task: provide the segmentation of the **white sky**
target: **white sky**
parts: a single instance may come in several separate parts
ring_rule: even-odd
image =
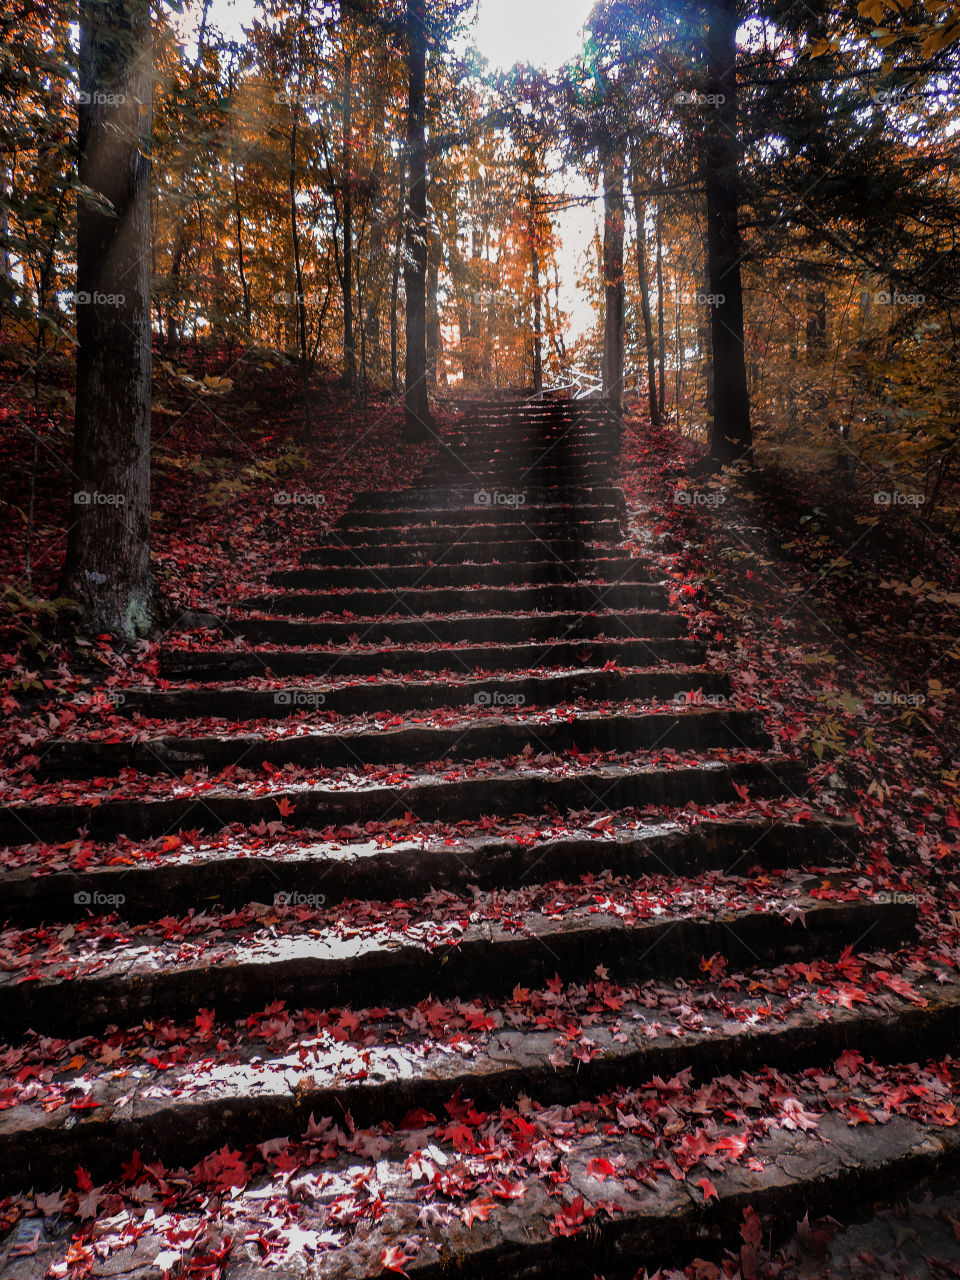
[[[477,17],[473,27],[474,41],[493,66],[506,68],[521,60],[553,71],[581,49],[583,27],[595,0],[479,0]],[[230,38],[239,38],[243,27],[259,10],[258,0],[211,0],[210,12],[213,20]],[[188,7],[194,15],[194,28],[199,20],[200,0],[193,0]]]
[[[478,16],[473,31],[473,38],[482,53],[497,67],[508,67],[519,61],[554,70],[578,52],[582,46],[582,29],[595,0],[480,0]]]
[[[477,16],[472,31],[473,41],[494,67],[507,68],[520,60],[553,72],[582,48],[583,26],[596,0],[479,0]],[[594,230],[594,208],[569,210],[558,218],[558,228],[562,237],[562,246],[558,256],[562,303],[571,318],[569,338],[574,339],[593,322],[588,300],[574,287],[581,256],[589,246]],[[211,0],[212,21],[230,38],[241,39],[243,25],[249,22],[259,9],[258,0]],[[571,173],[571,184],[579,194],[585,191],[583,181]],[[192,7],[196,22],[199,18],[199,2],[195,0]]]

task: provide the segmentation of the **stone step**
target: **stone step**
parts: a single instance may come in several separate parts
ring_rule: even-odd
[[[582,447],[591,447],[614,455],[619,449],[619,431],[600,422],[576,425],[570,420],[557,420],[551,423],[530,419],[524,421],[490,418],[470,429],[455,431],[441,440],[439,447],[453,449],[472,446],[480,450],[486,442],[492,447],[544,447],[565,442]]]
[[[160,675],[169,680],[229,680],[272,673],[276,677],[322,675],[337,678],[354,675],[365,677],[407,673],[450,671],[462,677],[478,671],[495,672],[537,671],[550,676],[554,667],[567,669],[602,668],[613,662],[620,668],[645,668],[657,663],[701,668],[706,659],[706,647],[689,639],[675,638],[622,639],[604,640],[566,640],[549,643],[522,643],[480,646],[387,648],[364,651],[354,646],[322,649],[275,649],[248,651],[218,648],[204,649],[163,649],[160,655]]]
[[[561,444],[528,450],[520,449],[483,454],[479,451],[458,450],[425,468],[410,487],[464,485],[476,479],[521,481],[543,487],[592,488],[617,488],[615,461],[602,453],[567,449]]]
[[[442,444],[424,470],[436,468],[465,459],[471,462],[486,463],[502,459],[520,462],[524,460],[585,459],[615,468],[619,460],[619,448],[612,447],[612,441],[600,435],[579,436],[568,431],[563,430],[551,433],[517,432],[493,436],[486,442],[477,437],[452,437]]]
[[[574,488],[588,488],[594,485],[604,488],[617,487],[619,480],[618,459],[607,450],[572,446],[565,440],[543,443],[518,443],[485,453],[475,446],[455,448],[440,455],[420,472],[410,487],[431,483],[438,485],[464,485],[479,477],[519,479],[545,486],[568,486]]]
[[[621,559],[630,554],[616,543],[586,544],[574,539],[547,541],[538,537],[511,539],[496,538],[476,541],[455,537],[446,544],[439,542],[417,542],[396,544],[386,541],[350,545],[340,544],[337,534],[331,533],[331,542],[324,546],[313,547],[301,557],[302,563],[336,567],[360,568],[386,566],[411,566],[423,564],[491,564],[496,562],[531,565],[561,562],[571,565]]]
[[[144,1171],[132,1189],[124,1182],[110,1183],[110,1228],[95,1235],[97,1253],[82,1242],[91,1238],[89,1225],[45,1202],[9,1232],[1,1280],[37,1280],[38,1275],[77,1275],[77,1258],[95,1258],[100,1274],[169,1280],[171,1257],[186,1274],[216,1274],[224,1280],[256,1280],[265,1273],[264,1254],[270,1247],[269,1275],[287,1280],[383,1280],[385,1259],[414,1280],[486,1280],[490,1277],[628,1280],[645,1269],[673,1271],[698,1257],[729,1257],[749,1276],[773,1274],[762,1262],[764,1244],[843,1207],[869,1216],[875,1202],[903,1193],[928,1174],[949,1172],[960,1163],[958,1130],[900,1115],[880,1126],[851,1125],[848,1115],[859,1099],[857,1087],[839,1079],[826,1098],[818,1098],[801,1077],[785,1076],[782,1084],[798,1094],[798,1105],[821,1108],[813,1132],[806,1132],[774,1105],[760,1109],[766,1128],[722,1114],[705,1145],[719,1154],[689,1164],[690,1132],[663,1134],[663,1117],[645,1133],[630,1104],[653,1110],[661,1080],[639,1077],[635,1088],[583,1099],[585,1117],[557,1141],[558,1112],[530,1103],[503,1116],[537,1144],[545,1159],[541,1173],[521,1158],[515,1142],[504,1155],[513,1176],[498,1179],[466,1150],[440,1136],[450,1116],[432,1114],[417,1132],[347,1131],[333,1125],[296,1132],[244,1153],[254,1174],[248,1190],[230,1188],[228,1214],[220,1208],[226,1196],[187,1192]],[[462,1163],[487,1175],[464,1186],[452,1177],[453,1195],[435,1197],[436,1221],[423,1211],[432,1169],[439,1183]],[[361,1165],[360,1147],[367,1138],[384,1153],[379,1161]],[[876,1255],[858,1258],[850,1274],[877,1274]],[[415,1137],[431,1149],[414,1165],[404,1139]],[[621,1176],[611,1178],[590,1162],[612,1154]],[[501,1148],[489,1119],[476,1133],[488,1147]],[[210,1169],[231,1168],[213,1144]],[[353,1218],[337,1216],[357,1204],[366,1210]],[[814,1274],[803,1254],[796,1275]],[[712,1182],[710,1202],[705,1204],[703,1176]],[[890,1227],[884,1239],[901,1239]],[[318,1155],[328,1140],[332,1154]],[[636,1169],[644,1180],[623,1176]],[[150,1262],[163,1255],[165,1269]],[[732,1082],[744,1089],[750,1077]],[[562,1160],[562,1186],[555,1180]]]
[[[627,638],[636,641],[684,637],[689,624],[683,615],[639,609],[612,612],[476,613],[454,618],[437,616],[377,620],[359,619],[339,621],[303,622],[278,618],[232,618],[229,624],[230,635],[256,643],[296,646],[323,644],[346,645],[350,643],[383,645],[420,644],[427,646],[450,644],[523,643],[541,640],[562,641]]]
[[[440,445],[432,461],[427,463],[425,470],[444,465],[449,460],[455,461],[486,462],[506,457],[521,461],[532,454],[534,458],[560,456],[566,458],[586,458],[610,465],[616,463],[619,454],[600,436],[582,437],[568,431],[555,433],[550,437],[528,437],[521,445],[515,440],[501,439],[494,435],[485,440],[478,438],[452,437]]]
[[[522,526],[537,528],[544,526],[557,526],[566,530],[567,537],[574,528],[580,531],[611,522],[619,522],[622,514],[620,506],[614,503],[585,501],[579,504],[562,505],[558,503],[528,504],[518,494],[513,505],[481,504],[449,509],[443,507],[377,511],[348,511],[334,523],[334,529],[347,531],[377,528],[389,529],[414,527],[442,520],[444,524],[457,527],[483,524],[509,527]]]
[[[313,710],[344,715],[399,713],[462,706],[517,708],[558,705],[579,700],[631,703],[651,699],[680,701],[686,693],[697,691],[724,701],[729,691],[729,680],[723,673],[698,666],[671,670],[651,669],[633,671],[584,669],[554,674],[495,675],[484,679],[367,681],[336,688],[320,683],[309,687],[295,686],[275,690],[240,687],[192,688],[165,690],[126,689],[112,698],[116,712],[162,720],[178,720],[211,717],[233,721],[281,718]]]
[[[462,428],[458,424],[438,442],[438,448],[471,445],[480,449],[486,442],[490,447],[507,445],[519,441],[533,445],[564,442],[606,450],[612,455],[619,451],[621,430],[619,425],[609,424],[598,419],[588,422],[575,422],[570,419],[484,417],[483,420],[464,424]]]
[[[33,865],[0,874],[1,917],[21,925],[72,919],[116,905],[126,920],[154,920],[160,902],[166,912],[239,908],[251,902],[273,903],[281,894],[292,904],[321,894],[327,904],[348,898],[403,898],[440,888],[463,893],[473,883],[484,889],[527,884],[535,874],[540,881],[573,880],[585,874],[608,871],[618,876],[669,875],[688,876],[714,870],[748,875],[753,867],[805,869],[850,864],[859,846],[859,827],[812,813],[808,821],[703,819],[690,826],[667,820],[633,829],[595,830],[552,838],[496,836],[439,837],[383,843],[375,838],[350,842],[298,838],[288,851],[245,849],[240,841],[204,853],[179,851],[160,859],[37,875]]]
[[[122,833],[133,839],[145,839],[185,830],[214,832],[238,822],[245,826],[280,820],[289,828],[322,828],[359,822],[384,821],[410,813],[422,821],[469,821],[489,815],[540,814],[552,808],[561,813],[587,810],[603,812],[654,805],[676,806],[735,802],[745,794],[759,799],[789,795],[803,800],[810,789],[805,764],[772,756],[732,763],[714,760],[665,767],[600,765],[559,776],[537,769],[486,772],[476,768],[452,780],[436,774],[406,774],[404,782],[386,783],[277,786],[254,794],[215,786],[199,788],[194,795],[180,793],[157,799],[138,797],[101,799],[99,803],[16,804],[0,807],[0,847],[74,839],[81,828],[92,840],[105,840]]]
[[[532,537],[549,544],[579,540],[584,542],[603,541],[620,541],[623,537],[623,527],[620,518],[587,519],[567,521],[537,518],[530,512],[527,519],[498,520],[480,509],[472,513],[462,513],[462,518],[454,519],[456,513],[438,512],[441,518],[435,521],[424,519],[411,521],[404,529],[401,538],[394,526],[359,524],[355,527],[336,526],[324,535],[345,546],[362,545],[366,546],[428,544],[451,544],[484,541],[494,544]]]
[[[669,604],[669,588],[661,582],[618,583],[612,582],[553,584],[540,587],[403,588],[395,590],[345,590],[337,592],[297,593],[290,592],[247,598],[239,602],[237,608],[273,616],[302,617],[349,614],[356,619],[461,614],[471,611],[508,614],[563,612],[592,613],[602,610],[655,609]]]
[[[465,563],[455,554],[451,563],[437,565],[411,564],[370,568],[343,568],[301,569],[275,572],[268,578],[272,585],[298,590],[341,589],[421,589],[447,587],[457,588],[514,584],[549,586],[593,581],[611,583],[649,583],[653,575],[650,561],[626,557],[568,563],[558,558],[532,563]]]
[[[347,514],[374,512],[420,512],[425,510],[476,509],[497,509],[502,506],[511,506],[514,494],[523,499],[521,505],[528,509],[555,508],[562,509],[604,506],[615,508],[618,515],[625,514],[626,505],[622,489],[611,485],[571,483],[558,477],[554,484],[540,484],[535,477],[519,472],[511,478],[523,481],[516,489],[501,490],[496,488],[497,476],[478,473],[472,483],[448,483],[436,485],[419,481],[416,486],[394,492],[372,492],[355,495]]]
[[[517,756],[531,747],[535,753],[675,751],[698,752],[715,748],[768,750],[773,743],[756,711],[686,707],[674,711],[629,713],[618,710],[574,713],[551,722],[492,715],[479,720],[460,720],[451,725],[345,729],[336,723],[285,736],[251,733],[194,737],[181,734],[115,742],[60,739],[47,740],[38,770],[43,777],[67,775],[86,777],[113,776],[128,768],[144,774],[167,773],[174,775],[205,769],[216,771],[243,764],[335,769],[371,764],[423,764],[435,761],[491,760]]]
[[[871,950],[900,945],[916,926],[915,906],[863,897],[825,900],[793,887],[783,896],[771,895],[763,909],[752,901],[693,916],[667,909],[656,918],[627,923],[613,912],[563,916],[527,915],[522,933],[493,919],[470,923],[457,932],[455,945],[415,941],[407,933],[353,931],[339,938],[296,917],[296,932],[217,930],[212,946],[183,948],[181,938],[134,933],[129,948],[115,941],[108,952],[61,945],[56,955],[57,977],[40,970],[30,982],[18,981],[20,975],[0,971],[0,1024],[10,1036],[28,1030],[70,1038],[108,1025],[193,1017],[199,1008],[215,1008],[219,1017],[243,1013],[277,1000],[318,1007],[411,1004],[427,997],[494,995],[514,988],[520,974],[525,984],[581,981],[601,964],[615,981],[698,974],[702,958],[721,952],[735,969],[745,964],[785,963],[838,954],[852,939],[869,937]]]
[[[491,442],[486,448],[476,440],[458,440],[440,448],[421,474],[442,473],[464,467],[489,467],[499,465],[553,468],[594,468],[610,477],[617,475],[620,453],[599,437],[578,439],[569,433],[547,436],[516,435],[509,439]]]
[[[640,1014],[622,1017],[619,1041],[601,1026],[591,1037],[600,1052],[593,1058],[557,1067],[549,1059],[555,1048],[556,1032],[499,1031],[466,1060],[452,1060],[447,1046],[421,1054],[397,1046],[358,1052],[354,1046],[317,1052],[298,1065],[265,1053],[266,1061],[236,1067],[208,1084],[193,1064],[173,1064],[153,1078],[150,1099],[132,1097],[129,1078],[96,1087],[92,1096],[101,1104],[78,1115],[66,1104],[51,1113],[24,1104],[0,1112],[0,1192],[70,1183],[79,1163],[100,1182],[116,1175],[135,1149],[147,1163],[191,1164],[225,1143],[238,1150],[272,1135],[303,1133],[312,1117],[338,1119],[347,1111],[360,1129],[393,1122],[414,1110],[442,1116],[452,1095],[470,1099],[476,1112],[494,1112],[526,1095],[542,1105],[569,1105],[579,1098],[661,1077],[665,1081],[689,1071],[691,1084],[765,1068],[784,1072],[816,1064],[827,1071],[844,1052],[854,1048],[870,1062],[908,1061],[920,1043],[928,1057],[951,1052],[960,1034],[960,985],[921,988],[925,1004],[906,1006],[891,1013],[872,1009],[836,1010],[828,1021],[806,1008],[785,1008],[781,1020],[747,1026],[714,1013],[701,1031],[649,1036],[649,1025]],[[137,1073],[150,1080],[152,1074],[144,1064]]]

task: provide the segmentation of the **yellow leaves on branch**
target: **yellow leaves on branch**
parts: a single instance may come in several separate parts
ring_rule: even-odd
[[[960,40],[960,6],[951,15],[951,20],[940,26],[934,28],[924,41],[921,47],[921,57],[928,58]]]
[[[885,14],[888,10],[887,0],[862,0],[858,7],[858,12],[861,17],[870,21],[876,26],[879,26]]]
[[[879,47],[886,48],[910,37],[922,38],[920,53],[921,59],[927,59],[960,41],[960,0],[949,0],[949,4],[939,0],[923,5],[930,21],[910,26],[893,28],[884,20],[903,11],[907,8],[906,0],[861,0],[858,6],[858,16],[871,24],[869,35]],[[811,42],[806,51],[808,57],[815,58],[837,52],[841,46],[841,37],[836,35]]]
[[[938,0],[924,4],[925,13],[929,15],[929,21],[894,32],[884,22],[887,15],[900,13],[907,7],[906,0],[861,0],[858,6],[858,15],[872,24],[871,36],[883,48],[906,36],[923,37],[920,56],[926,60],[960,40],[960,1],[952,0],[948,3]],[[809,54],[813,57],[819,56],[837,47],[837,41],[821,40],[810,47]]]

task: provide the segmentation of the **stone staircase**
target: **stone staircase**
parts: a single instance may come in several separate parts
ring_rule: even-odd
[[[858,877],[856,828],[810,806],[806,764],[777,753],[758,713],[734,706],[727,677],[708,665],[653,562],[629,550],[615,417],[596,402],[474,405],[410,491],[362,494],[300,567],[234,609],[216,643],[165,649],[159,683],[121,691],[129,734],[76,733],[45,745],[42,797],[0,810],[0,844],[44,851],[0,877],[6,927],[1,954],[0,1194],[40,1193],[39,1215],[20,1219],[0,1247],[3,1280],[49,1274],[281,1276],[450,1275],[627,1275],[738,1238],[747,1205],[781,1228],[847,1197],[852,1204],[954,1159],[955,1131],[900,1117],[878,1128],[851,1127],[842,1108],[861,1096],[859,1076],[831,1067],[845,1051],[894,1065],[956,1046],[960,997],[949,984],[895,1010],[818,1001],[819,967],[898,945],[915,930],[915,906],[873,895]],[[79,869],[66,855],[80,834],[98,850]]]

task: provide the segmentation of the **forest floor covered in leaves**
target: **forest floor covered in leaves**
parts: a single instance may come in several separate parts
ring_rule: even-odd
[[[307,1016],[280,1003],[238,1022],[212,1010],[75,1038],[25,1036],[0,1049],[0,1109],[95,1110],[105,1069],[119,1081],[149,1065],[157,1088],[190,1093],[211,1069],[247,1071],[261,1054],[296,1056],[318,1026],[356,1059],[359,1082],[373,1055],[401,1049],[471,1061],[505,1025],[525,1034],[549,1033],[553,1067],[587,1066],[619,1034],[624,1009],[646,1008],[650,1038],[695,1036],[721,1007],[726,1020],[760,1028],[796,1019],[921,1011],[960,983],[960,745],[957,734],[960,599],[956,556],[940,544],[920,579],[908,567],[925,533],[902,509],[877,509],[872,498],[786,474],[727,474],[708,483],[689,472],[697,450],[675,433],[628,416],[619,474],[632,518],[626,549],[651,561],[712,667],[729,673],[735,708],[759,712],[779,751],[814,762],[815,793],[776,806],[802,822],[812,806],[860,828],[855,874],[838,892],[828,880],[811,897],[814,905],[865,892],[916,908],[917,932],[902,947],[865,949],[855,937],[843,955],[741,973],[718,949],[677,982],[625,984],[599,967],[588,984],[518,984],[508,997],[420,1001],[405,1008],[337,1007]],[[206,631],[177,629],[184,609],[219,614],[261,590],[268,573],[297,567],[301,552],[365,489],[399,489],[419,472],[431,449],[401,444],[396,413],[384,403],[362,418],[340,400],[319,411],[317,441],[297,440],[297,407],[262,431],[260,405],[224,423],[230,391],[167,432],[156,469],[157,563],[170,603],[170,630],[125,652],[102,639],[80,647],[37,615],[12,619],[4,683],[3,802],[105,801],[115,794],[167,797],[170,779],[144,770],[104,770],[103,777],[46,779],[37,768],[56,737],[109,746],[130,736],[128,698],[167,688],[159,653],[201,654],[218,642]],[[548,920],[573,919],[587,900],[633,924],[679,902],[694,921],[723,901],[741,907],[778,889],[746,867],[733,888],[702,876],[649,878],[641,895],[614,876],[476,895],[439,890],[420,903],[407,894],[372,907],[360,897],[267,918],[256,903],[213,920],[201,910],[144,922],[118,914],[89,914],[63,927],[8,927],[0,939],[3,970],[21,983],[90,965],[97,951],[176,944],[196,959],[266,927],[279,938],[306,930],[414,937],[436,948],[456,940],[478,918],[501,926],[532,910]],[[729,1162],[750,1162],[773,1130],[806,1135],[827,1122],[866,1132],[907,1120],[948,1131],[960,1122],[960,1064],[948,1058],[892,1067],[847,1049],[831,1067],[792,1075],[769,1068],[695,1085],[684,1072],[626,1095],[601,1097],[579,1119],[598,1128],[640,1111],[659,1133],[663,1162],[645,1175],[691,1182],[707,1207]],[[287,1185],[305,1159],[299,1143],[278,1141],[247,1150],[222,1149],[174,1179],[130,1163],[121,1179],[96,1185],[95,1170],[79,1169],[71,1183],[2,1201],[4,1276],[28,1277],[48,1246],[34,1215],[91,1223],[155,1201],[181,1216],[183,1239],[207,1241],[180,1274],[218,1276],[223,1260],[200,1228],[209,1205],[267,1174]],[[749,1208],[743,1216],[740,1250],[687,1266],[690,1277],[957,1274],[960,1198],[942,1181],[859,1227],[819,1220],[774,1239]],[[186,772],[176,793],[195,798],[222,782],[278,803],[244,838],[244,855],[295,861],[304,833],[286,826],[285,791],[303,778],[283,747],[306,729],[398,730],[410,719],[373,710],[339,714],[332,695],[349,696],[366,678],[354,673],[327,684],[329,703],[287,720],[177,715],[177,733],[268,732],[271,749],[241,770]],[[541,1168],[563,1149],[568,1125],[524,1100],[498,1116],[455,1103],[444,1123],[426,1112],[406,1117],[414,1181],[435,1179],[444,1162],[424,1150],[435,1142],[529,1164],[531,1125],[538,1131]],[[2,869],[34,882],[54,874],[215,860],[240,842],[235,830],[108,840],[77,836],[4,850]],[[462,846],[476,824],[398,816],[382,822],[347,822],[312,834],[335,847],[386,850],[426,841]],[[442,1204],[424,1200],[424,1232],[441,1228],[453,1212],[469,1228],[522,1197],[521,1181],[493,1162],[487,1180],[475,1168],[462,1189],[449,1175]],[[610,1145],[589,1163],[610,1190],[604,1210],[566,1196],[551,1223],[556,1237],[588,1235],[597,1212],[616,1215],[618,1190],[636,1177]],[[632,816],[639,822],[710,820],[751,822],[771,812],[771,802],[745,788],[737,801],[676,811],[654,806]],[[392,1130],[347,1124],[304,1134],[329,1160],[346,1150],[374,1158],[394,1141]],[[50,467],[38,487],[38,540],[49,550],[35,584],[52,591],[62,493]],[[487,837],[563,841],[575,824],[558,813],[550,823],[503,818],[483,823]],[[481,731],[491,708],[429,708],[415,716],[419,728]],[[564,718],[605,714],[604,706],[572,697],[552,712],[526,712],[544,736]],[[584,766],[583,752],[560,743],[539,764],[559,776]],[[82,1227],[62,1275],[82,1274],[95,1254]],[[313,1251],[333,1247],[341,1224],[370,1212],[358,1193]],[[278,1235],[265,1234],[265,1256],[287,1247],[291,1220],[278,1212]],[[393,783],[396,767],[372,760],[363,772],[370,786]],[[298,681],[264,673],[244,686],[267,695]],[[417,1253],[413,1241],[381,1261],[400,1272]],[[443,779],[467,778],[480,762],[447,760]],[[171,731],[171,718],[140,718],[138,736]],[[615,819],[590,813],[592,835],[603,841]],[[661,752],[664,768],[683,766],[683,753]],[[221,431],[218,457],[203,448],[212,431]],[[20,552],[10,535],[11,577]],[[665,695],[644,710],[670,709]],[[34,649],[24,623],[42,633]]]

